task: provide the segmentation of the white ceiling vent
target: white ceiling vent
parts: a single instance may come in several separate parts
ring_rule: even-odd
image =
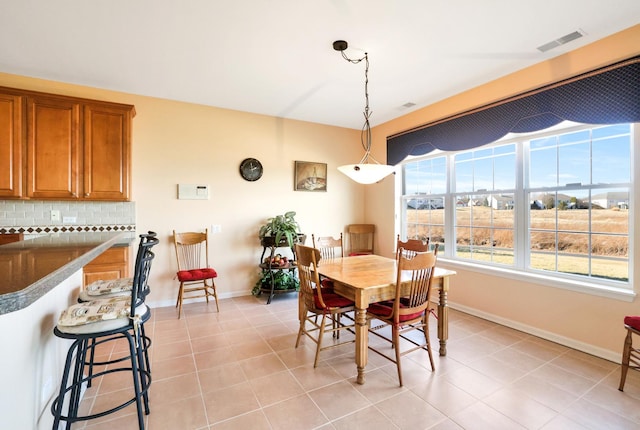
[[[584,36],[586,34],[581,30],[577,30],[545,44],[536,48],[541,52],[545,52],[562,45],[577,39]]]

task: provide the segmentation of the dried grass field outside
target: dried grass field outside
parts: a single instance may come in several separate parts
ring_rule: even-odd
[[[530,211],[530,268],[581,274],[620,280],[628,280],[628,211],[616,209],[574,209],[570,210],[543,209]],[[513,264],[514,237],[513,233],[514,211],[510,209],[498,210],[485,206],[474,206],[456,208],[456,237],[457,255],[464,258],[507,264]],[[432,243],[444,243],[444,209],[407,209],[407,237],[431,237]]]

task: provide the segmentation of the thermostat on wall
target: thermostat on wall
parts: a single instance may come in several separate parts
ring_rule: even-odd
[[[194,184],[178,184],[178,199],[206,200],[209,199],[209,189],[208,185]]]

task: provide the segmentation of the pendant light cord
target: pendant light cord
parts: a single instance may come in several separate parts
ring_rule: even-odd
[[[345,52],[341,51],[342,57],[347,61],[353,64],[358,64],[364,60],[365,62],[365,82],[364,89],[365,95],[364,122],[361,132],[361,144],[365,152],[364,155],[359,164],[366,164],[369,159],[373,160],[377,164],[381,164],[370,155],[372,141],[370,122],[371,111],[369,105],[369,97],[368,88],[369,80],[368,76],[369,68],[369,64],[368,53],[365,52],[363,57],[356,59],[352,59],[346,56]]]

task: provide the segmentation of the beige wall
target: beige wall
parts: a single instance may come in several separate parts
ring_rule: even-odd
[[[258,263],[262,249],[257,236],[259,226],[269,217],[290,210],[297,211],[297,219],[305,233],[310,234],[336,235],[343,231],[346,224],[364,221],[364,187],[354,183],[337,171],[337,166],[353,162],[362,156],[358,131],[266,116],[76,86],[0,73],[0,85],[131,104],[135,105],[137,114],[133,126],[133,199],[136,205],[136,219],[138,232],[153,230],[158,232],[161,240],[152,272],[152,294],[149,299],[152,305],[174,305],[177,291],[175,256],[171,239],[172,230],[185,231],[210,228],[212,224],[221,225],[222,231],[211,236],[211,262],[220,275],[217,282],[220,295],[224,297],[249,294],[259,275]],[[309,192],[293,191],[293,160],[324,162],[328,164],[328,192]],[[238,175],[239,164],[245,157],[255,157],[263,163],[265,171],[261,180],[247,183]],[[178,200],[176,188],[178,183],[195,184],[209,184],[210,200]]]
[[[619,360],[624,334],[622,322],[624,316],[630,314],[640,314],[639,300],[629,302],[573,292],[538,284],[522,282],[507,278],[482,274],[468,270],[456,268],[458,275],[454,277],[449,297],[452,306],[467,310],[484,317],[526,330],[613,360]],[[535,88],[640,54],[640,24],[601,41],[488,83],[379,126],[373,130],[375,138],[374,147],[378,156],[383,159],[387,136]],[[382,253],[389,254],[393,252],[394,230],[390,227],[395,221],[396,212],[390,204],[394,197],[393,181],[385,181],[366,190],[367,220],[383,227]],[[640,274],[640,260],[637,256],[632,263],[634,272]],[[636,234],[635,249],[640,249],[640,235]],[[640,201],[638,190],[635,189],[636,201]]]

